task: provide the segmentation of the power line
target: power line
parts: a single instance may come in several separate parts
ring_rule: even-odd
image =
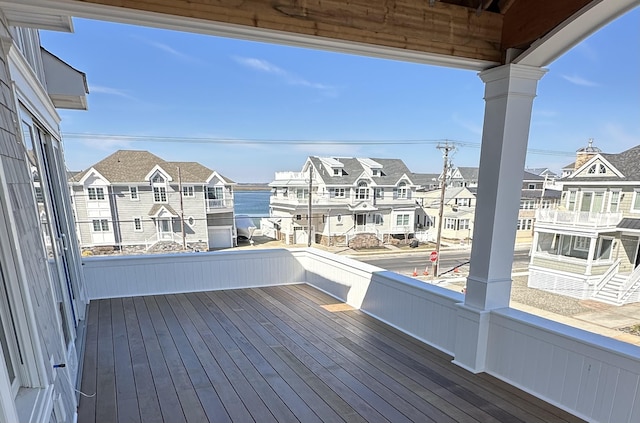
[[[90,141],[118,140],[130,142],[184,143],[197,144],[242,145],[352,145],[366,145],[370,146],[383,145],[436,145],[446,142],[454,142],[458,147],[480,148],[481,142],[438,139],[345,139],[338,140],[310,139],[287,139],[265,138],[247,138],[241,139],[210,137],[205,138],[193,137],[176,137],[141,135],[96,134],[88,133],[62,133],[63,139],[74,139]],[[529,154],[559,156],[574,156],[575,152],[531,148],[526,150]]]

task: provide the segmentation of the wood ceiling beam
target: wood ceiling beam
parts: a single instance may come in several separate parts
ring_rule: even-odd
[[[516,0],[511,2],[506,2],[502,5],[507,7],[503,22],[502,39],[502,49],[516,48],[521,49],[529,47],[531,43],[540,38],[584,7],[593,0]]]
[[[312,0],[304,1],[288,0],[74,0],[81,3],[109,6],[197,19],[220,23],[287,32],[303,35],[402,49],[411,51],[493,62],[500,62],[503,56],[500,49],[503,15],[495,13],[485,12],[478,14],[472,9],[439,2],[430,7],[427,0]]]

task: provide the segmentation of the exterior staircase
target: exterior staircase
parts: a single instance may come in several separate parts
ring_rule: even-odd
[[[625,275],[616,274],[598,291],[594,294],[593,298],[599,301],[610,304],[615,305],[622,305],[623,303],[619,297],[620,291],[627,281],[629,276]]]

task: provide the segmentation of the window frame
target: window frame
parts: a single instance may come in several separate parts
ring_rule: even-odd
[[[370,191],[369,186],[365,181],[360,181],[357,186],[356,191],[356,199],[361,200],[368,200],[370,195]]]
[[[104,201],[105,199],[104,191],[104,187],[87,187],[87,196],[89,201]]]
[[[192,185],[183,185],[182,188],[182,196],[186,198],[191,198],[195,197],[195,187]]]
[[[129,186],[129,192],[130,200],[133,201],[139,201],[139,191],[137,186]]]
[[[407,213],[403,213],[401,214],[397,214],[396,217],[396,226],[399,227],[409,226],[410,220],[410,215]],[[406,222],[406,223],[403,222],[407,221]]]
[[[640,189],[635,188],[634,191],[630,206],[630,212],[633,213],[640,213]],[[635,206],[639,206],[636,209]]]
[[[133,219],[133,228],[134,232],[144,232],[144,229],[141,216],[134,216]],[[138,226],[139,223],[139,228]]]
[[[622,195],[622,190],[620,189],[611,189],[609,195],[609,200],[607,204],[607,211],[612,213],[616,213],[620,211],[620,206]],[[613,201],[614,197],[614,194],[617,199],[615,202]],[[615,211],[613,207],[612,207],[615,203]]]
[[[573,236],[572,248],[575,250],[580,251],[587,252],[589,251],[590,239],[592,238],[581,236]],[[583,240],[585,242],[586,246],[581,245],[577,245],[583,243]]]

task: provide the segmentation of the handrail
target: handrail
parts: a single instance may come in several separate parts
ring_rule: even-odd
[[[617,259],[602,276],[602,278],[598,282],[595,287],[595,294],[599,293],[602,289],[617,273],[618,268],[621,261],[621,259]]]
[[[633,289],[635,285],[638,285],[634,288],[637,289],[640,287],[640,271],[640,265],[633,270],[633,271],[625,282],[620,288],[618,299],[623,302],[627,297],[633,293]]]

